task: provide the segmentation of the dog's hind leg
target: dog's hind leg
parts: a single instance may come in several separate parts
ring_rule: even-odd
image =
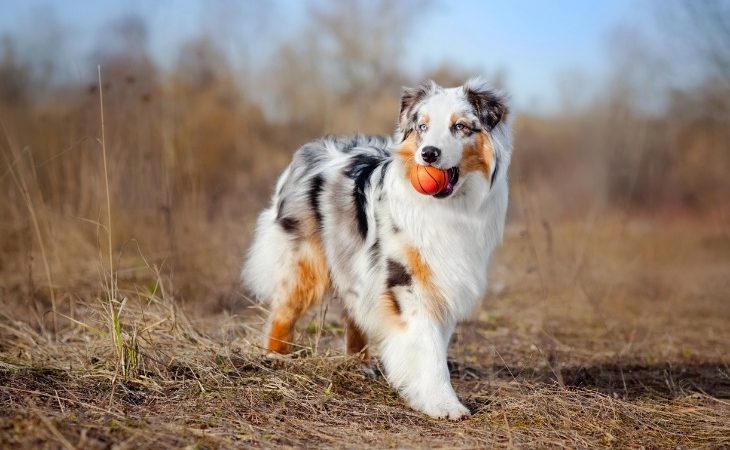
[[[262,345],[271,352],[290,353],[294,326],[298,318],[314,303],[320,300],[329,285],[329,273],[319,236],[315,234],[303,235],[299,221],[279,218],[274,207],[263,211],[258,220],[255,234],[242,275],[246,285],[259,300],[270,305],[270,313]]]
[[[318,238],[300,241],[297,249],[292,256],[292,273],[276,297],[272,299],[271,308],[264,345],[271,352],[286,354],[291,353],[294,327],[300,316],[305,313],[310,306],[320,301],[328,288],[330,283],[329,273],[324,253]]]
[[[367,338],[362,330],[350,316],[346,310],[343,313],[343,320],[345,324],[346,334],[346,346],[347,354],[352,355],[356,355],[364,361],[367,361],[369,357],[368,352],[368,342]]]

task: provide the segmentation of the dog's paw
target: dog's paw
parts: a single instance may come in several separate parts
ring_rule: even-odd
[[[372,379],[377,379],[382,377],[382,375],[378,369],[366,364],[362,364],[361,366],[361,370],[362,372],[367,378]]]
[[[414,407],[432,418],[442,419],[446,418],[454,421],[462,419],[471,415],[470,411],[456,399],[443,402],[430,402],[422,407]]]
[[[282,353],[265,349],[261,353],[266,360],[273,361],[280,361],[292,359],[292,355],[289,353]]]
[[[450,411],[448,419],[453,420],[458,420],[466,418],[471,416],[470,410],[465,406],[463,404],[459,403],[455,409]]]

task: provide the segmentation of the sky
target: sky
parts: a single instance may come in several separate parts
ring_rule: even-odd
[[[411,30],[404,47],[407,66],[417,73],[446,61],[487,76],[500,71],[506,75],[508,92],[519,108],[547,109],[555,101],[557,80],[567,74],[579,73],[590,79],[606,77],[609,66],[606,61],[611,33],[621,26],[645,20],[648,0],[485,0],[435,0],[427,12],[418,16],[418,24],[409,24]],[[51,20],[61,24],[66,40],[62,50],[68,76],[84,80],[89,67],[89,58],[98,41],[104,37],[105,27],[115,18],[132,13],[145,17],[149,26],[149,43],[153,54],[164,63],[171,61],[181,42],[207,32],[214,32],[234,59],[250,57],[252,52],[265,52],[276,43],[302,27],[307,19],[305,2],[295,0],[274,0],[253,2],[218,0],[227,6],[213,13],[205,0],[106,0],[102,1],[64,0],[48,1],[4,0],[0,24],[0,35],[36,29],[41,35],[45,21]],[[265,21],[270,25],[268,33],[257,34],[260,24]],[[26,50],[33,52],[45,45],[42,39]],[[255,45],[241,46],[243,40],[253,41]]]

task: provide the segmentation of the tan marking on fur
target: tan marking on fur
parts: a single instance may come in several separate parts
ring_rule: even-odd
[[[346,329],[346,345],[347,353],[351,355],[357,355],[362,359],[367,361],[369,357],[368,352],[368,341],[363,332],[345,310],[343,313],[343,318]]]
[[[386,309],[394,316],[400,316],[402,312],[400,305],[395,295],[395,293],[391,290],[387,290],[383,297]]]
[[[412,273],[415,278],[423,287],[426,294],[426,308],[433,317],[440,321],[445,320],[446,316],[447,307],[444,296],[432,280],[433,276],[432,270],[419,251],[416,247],[410,245],[405,248],[406,257]]]
[[[406,249],[406,257],[412,272],[418,281],[425,285],[431,284],[432,273],[430,267],[423,259],[417,248],[413,246],[408,246]]]
[[[276,320],[272,322],[267,343],[267,350],[277,353],[284,354],[290,353],[291,349],[292,334],[293,328],[293,324],[290,320],[282,321]]]
[[[402,142],[397,152],[400,157],[401,157],[405,172],[404,175],[410,181],[410,174],[415,164],[415,155],[418,145],[416,132],[411,132],[407,139]]]
[[[319,301],[330,284],[330,278],[325,256],[320,240],[316,238],[309,241],[312,255],[303,255],[297,263],[296,280],[291,291],[287,297],[276,309],[271,312],[271,325],[267,347],[269,351],[286,354],[290,352],[290,344],[292,339],[294,327],[299,317],[313,304]]]
[[[469,127],[469,122],[465,117],[461,116],[454,112],[452,112],[450,118],[450,128],[454,126],[455,124],[460,123],[466,127]]]
[[[464,147],[462,158],[459,168],[461,172],[481,171],[488,180],[490,178],[492,167],[494,163],[494,152],[490,138],[486,135],[484,131],[476,132],[474,142]]]
[[[394,292],[390,288],[381,295],[376,305],[379,313],[379,316],[383,324],[387,324],[389,327],[401,329],[406,325],[401,313],[401,309]]]
[[[457,113],[453,112],[452,112],[450,116],[450,123],[449,128],[453,127],[453,125],[457,123],[460,118],[460,117]]]
[[[405,177],[410,180],[410,174],[415,164],[415,153],[419,146],[418,132],[412,130],[407,138],[401,143],[397,153],[401,158],[404,166]],[[425,123],[426,124],[430,123],[430,116],[424,113],[419,124]]]
[[[301,223],[301,227],[302,235],[305,239],[314,240],[319,240],[320,225],[314,213],[312,213],[305,215]]]

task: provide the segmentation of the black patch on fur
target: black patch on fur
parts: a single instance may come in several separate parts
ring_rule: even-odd
[[[491,131],[504,117],[507,113],[508,109],[503,98],[494,92],[486,88],[480,87],[473,87],[466,90],[466,95],[468,100],[474,108],[477,116],[484,127]]]
[[[433,83],[429,81],[412,88],[405,87],[402,89],[400,115],[401,125],[405,125],[406,120],[411,116],[415,106],[426,98],[433,88]],[[404,127],[401,131],[405,131],[408,127]],[[414,120],[415,116],[414,114],[411,120]]]
[[[349,153],[358,146],[358,136],[351,136],[353,137],[341,138],[337,141],[337,145],[338,149],[344,153]]]
[[[499,160],[495,155],[495,167],[491,177],[490,186],[490,190],[493,185],[497,175],[499,168]]]
[[[405,140],[407,140],[409,136],[413,131],[411,128],[407,128],[407,129],[403,131],[403,137],[401,142],[405,142]]]
[[[413,88],[403,88],[401,98],[401,104],[398,127],[403,134],[404,141],[412,131],[416,123],[417,115],[413,113],[417,105],[438,88],[432,81],[428,81]]]
[[[277,214],[276,219],[277,221],[282,217],[283,213],[284,206],[286,198],[280,198],[278,203],[277,206]]]
[[[382,157],[365,154],[357,154],[352,157],[352,162],[345,175],[354,181],[353,194],[353,198],[355,205],[358,225],[358,229],[363,239],[367,238],[368,228],[367,215],[366,211],[367,201],[366,190],[371,182],[371,176],[373,172],[383,161]]]
[[[382,188],[383,184],[384,184],[385,176],[392,160],[387,160],[382,164],[381,168],[380,177],[378,182],[378,186]]]
[[[322,214],[320,208],[320,195],[323,189],[324,179],[321,174],[316,174],[311,180],[310,184],[310,188],[308,194],[310,205],[314,213],[316,221],[320,227],[322,223]]]
[[[379,239],[376,239],[374,243],[371,246],[369,250],[369,254],[372,261],[374,265],[377,264],[378,261],[380,257],[380,243]]]
[[[409,286],[412,282],[412,278],[405,266],[394,260],[388,258],[387,263],[387,267],[388,275],[386,285],[388,289],[398,286]]]
[[[323,151],[320,146],[309,144],[305,144],[307,145],[302,146],[298,152],[299,156],[305,161],[308,166],[312,166],[316,164],[322,157]]]
[[[296,218],[288,217],[280,217],[278,220],[279,225],[288,233],[292,234],[296,234],[298,230],[299,226],[299,222]]]

